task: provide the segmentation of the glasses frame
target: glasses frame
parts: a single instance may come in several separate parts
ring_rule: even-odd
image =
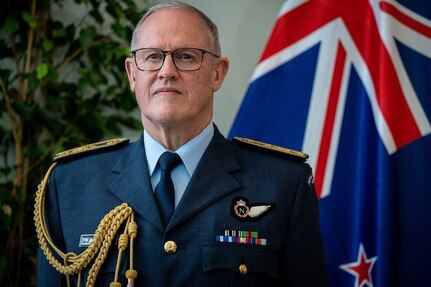
[[[169,51],[170,50],[164,50],[157,48],[141,48],[134,50],[133,49],[130,53],[134,59],[136,67],[141,71],[156,71],[160,70],[163,66],[166,59],[167,54],[171,55],[173,63],[177,70],[182,71],[196,71],[200,69],[202,67],[203,59],[204,54],[209,54],[217,58],[220,58],[220,56],[216,54],[206,50],[198,48],[194,48],[186,47],[184,48],[180,48]],[[172,55],[176,52],[180,50],[188,50],[186,49],[196,50],[201,52],[201,58],[200,65],[198,68],[190,70],[186,70],[178,68],[175,59]],[[157,50],[161,52],[162,52],[163,56],[162,62],[160,67],[157,69],[152,69],[146,70],[139,68],[139,66],[136,59],[136,53],[142,50]]]

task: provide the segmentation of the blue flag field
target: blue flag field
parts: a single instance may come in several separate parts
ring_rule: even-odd
[[[230,136],[245,137],[310,153],[309,163],[313,169],[320,207],[321,223],[331,283],[335,287],[365,287],[430,286],[431,258],[431,0],[309,0],[287,0],[282,7],[266,47],[252,77],[248,90],[231,129]]]

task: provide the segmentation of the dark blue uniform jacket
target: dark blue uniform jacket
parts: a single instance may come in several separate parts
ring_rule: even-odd
[[[194,286],[216,287],[286,286],[316,287],[327,286],[327,274],[320,228],[317,197],[309,181],[311,173],[310,166],[301,160],[284,157],[271,152],[251,148],[226,140],[215,128],[215,133],[165,231],[153,194],[142,136],[138,141],[110,150],[102,150],[96,153],[76,158],[60,163],[51,174],[46,198],[46,216],[51,236],[62,251],[80,253],[85,249],[79,247],[80,235],[94,233],[101,219],[111,210],[125,201],[133,208],[138,226],[138,236],[135,241],[134,266],[139,274],[135,286],[155,287]],[[225,230],[257,231],[259,237],[266,239],[266,245],[218,242],[215,237],[225,234]],[[65,286],[64,276],[59,274],[46,260],[44,254],[39,255],[39,286]],[[114,275],[118,250],[114,243],[99,273],[96,286],[108,286]],[[240,219],[232,209],[238,198],[246,200],[249,207],[256,205],[271,205],[271,209],[256,218]],[[164,251],[164,243],[170,240],[177,244],[177,251],[171,255]],[[123,276],[128,266],[128,251],[122,258],[120,272]],[[246,274],[240,272],[240,265],[246,266]]]

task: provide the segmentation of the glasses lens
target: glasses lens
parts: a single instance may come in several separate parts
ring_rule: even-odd
[[[203,57],[202,52],[198,49],[193,49],[187,48],[189,49],[179,49],[174,51],[173,53],[173,57],[176,67],[180,70],[188,71],[193,70],[198,70],[201,66]]]
[[[163,64],[164,55],[162,50],[156,49],[142,49],[137,51],[136,50],[135,57],[136,63],[138,68],[142,70],[148,71],[157,70],[161,68]]]
[[[175,65],[177,69],[184,71],[191,71],[200,69],[202,63],[203,57],[203,53],[200,49],[188,48],[183,48],[172,51],[171,55]],[[165,52],[159,49],[153,48],[146,48],[135,51],[135,59],[138,69],[146,71],[155,71],[160,69],[163,65],[165,58],[166,53],[171,53],[169,52]]]

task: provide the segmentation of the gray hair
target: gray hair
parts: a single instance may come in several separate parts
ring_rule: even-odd
[[[207,33],[207,37],[211,44],[215,54],[221,55],[221,50],[217,26],[200,10],[188,4],[182,2],[176,1],[166,3],[162,3],[154,6],[146,12],[137,24],[134,30],[131,43],[131,50],[137,49],[136,45],[138,36],[141,30],[142,25],[145,20],[152,14],[159,10],[164,9],[175,9],[192,12],[199,16],[204,22],[205,28]]]

